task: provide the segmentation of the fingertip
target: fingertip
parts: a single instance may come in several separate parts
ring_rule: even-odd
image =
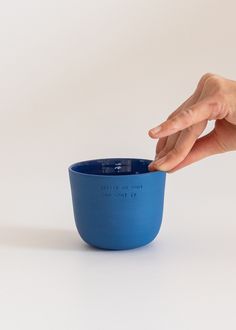
[[[155,134],[152,129],[148,131],[148,133],[149,137],[154,138],[156,138]]]
[[[150,163],[148,166],[148,170],[151,172],[155,171],[155,167],[154,167],[153,163]]]
[[[160,170],[163,171],[162,166],[163,165],[160,165],[158,161],[153,161],[155,162],[150,163],[148,167],[149,171],[156,171]]]
[[[149,130],[149,136],[153,138],[157,138],[158,135],[162,128],[160,125],[158,126],[157,126]]]
[[[148,167],[149,172],[154,172],[158,171],[167,172],[167,171],[162,169],[162,167],[155,164],[150,167]]]

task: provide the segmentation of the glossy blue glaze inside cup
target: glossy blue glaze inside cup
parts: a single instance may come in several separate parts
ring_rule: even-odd
[[[148,171],[148,164],[152,161],[145,159],[121,158],[111,158],[107,159],[100,159],[85,161],[74,164],[69,167],[69,172],[75,221],[79,233],[84,241],[93,246],[104,249],[119,250],[134,248],[148,244],[155,238],[159,231],[161,226],[163,210],[166,173],[161,171],[151,172]]]

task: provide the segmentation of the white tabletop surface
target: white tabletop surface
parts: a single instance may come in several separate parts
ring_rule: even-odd
[[[153,158],[156,143],[147,136],[148,129],[164,120],[193,90],[200,76],[208,70],[236,79],[235,19],[235,1],[227,1],[221,4],[211,1],[115,1],[23,1],[13,0],[0,5],[0,148],[1,152],[0,173],[0,329],[5,330],[128,330],[159,329],[163,330],[236,329],[235,303],[236,295],[236,156],[234,152],[216,156],[167,176],[163,222],[160,233],[154,242],[145,247],[133,250],[112,252],[96,250],[83,243],[75,229],[67,168],[70,164],[80,160],[107,157],[130,157]]]

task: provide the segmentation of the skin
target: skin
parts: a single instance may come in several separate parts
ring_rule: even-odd
[[[149,166],[150,171],[162,170],[170,173],[174,172],[192,163],[212,155],[236,150],[236,81],[230,80],[214,74],[206,73],[200,80],[192,96],[188,99],[161,124],[153,128],[148,132],[150,137],[154,139],[159,139],[156,148],[156,156],[153,162]],[[215,124],[214,128],[209,134],[200,137],[210,120],[214,120]]]

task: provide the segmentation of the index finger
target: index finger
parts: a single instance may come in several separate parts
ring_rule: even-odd
[[[159,138],[163,137],[168,136],[205,120],[221,119],[225,117],[227,113],[226,107],[223,106],[221,102],[220,102],[215,99],[209,98],[197,103],[188,108],[184,109],[178,113],[173,117],[167,120],[160,125],[150,130],[150,134],[154,137],[154,136]]]

